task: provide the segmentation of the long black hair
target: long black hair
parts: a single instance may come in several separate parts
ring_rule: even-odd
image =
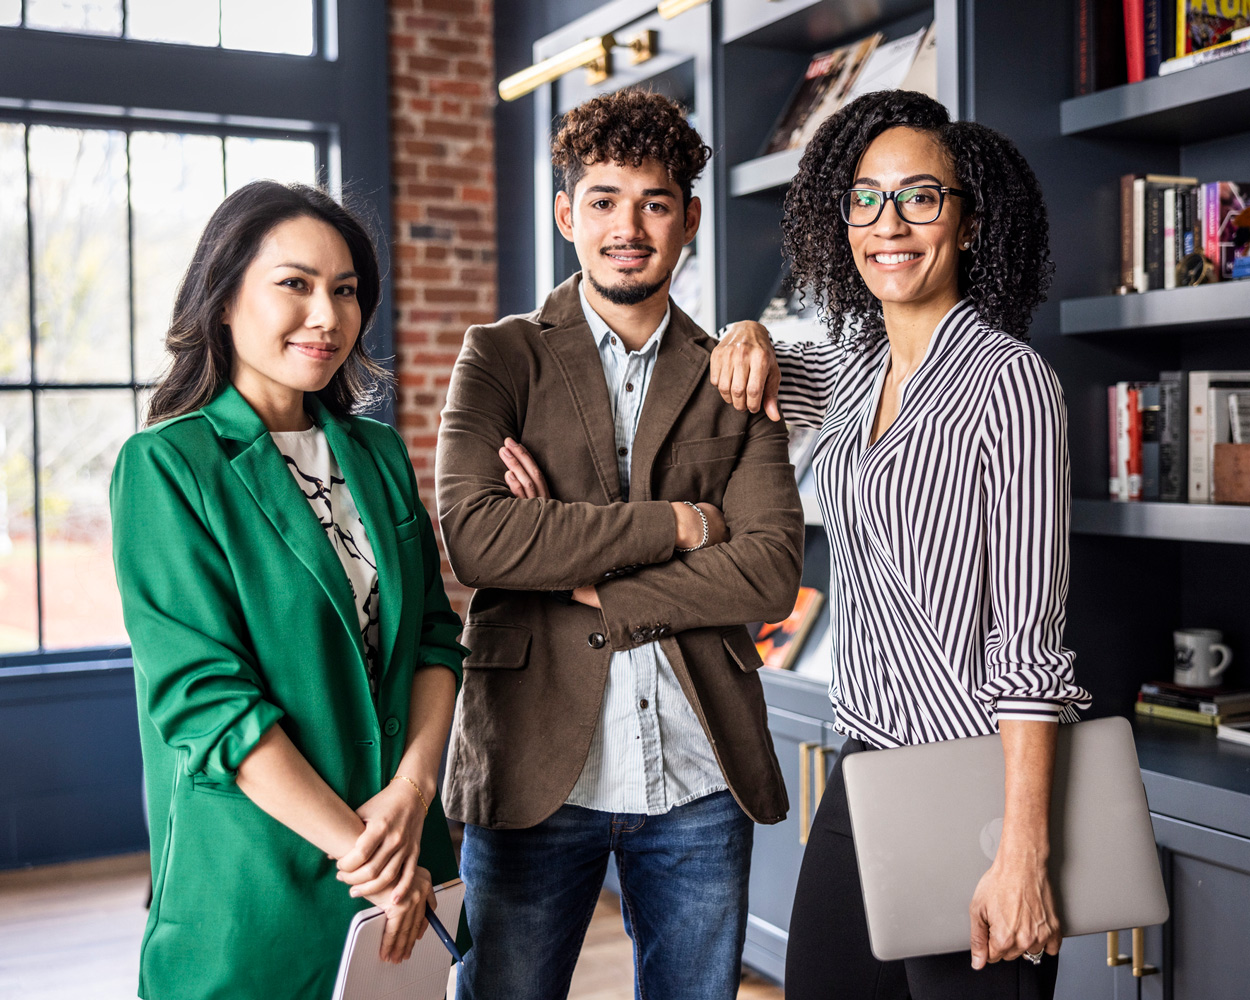
[[[303,216],[324,221],[337,231],[347,243],[358,279],[356,293],[361,315],[361,331],[349,354],[325,388],[315,393],[328,410],[340,416],[364,409],[379,396],[392,379],[388,372],[364,352],[364,337],[376,313],[381,293],[381,275],[375,243],[361,219],[320,188],[255,180],[228,196],[213,214],[205,228],[178,291],[165,345],[172,357],[171,368],[154,390],[146,420],[147,426],[201,408],[213,399],[230,378],[234,353],[230,332],[222,323],[223,311],[237,296],[245,274],[268,234],[280,223]]]
[[[809,144],[785,199],[784,250],[791,263],[792,285],[811,294],[832,338],[851,337],[855,345],[867,347],[879,342],[885,333],[881,304],[869,291],[856,267],[838,205],[841,192],[852,186],[857,165],[871,141],[890,128],[904,126],[929,133],[949,155],[958,187],[971,196],[962,200],[965,213],[974,216],[972,246],[960,253],[959,292],[970,298],[985,323],[1026,341],[1032,314],[1045,297],[1055,269],[1049,251],[1047,215],[1040,186],[1031,168],[1011,141],[992,129],[971,122],[952,122],[945,107],[925,94],[907,91],[882,91],[864,95],[846,105],[820,126]]]

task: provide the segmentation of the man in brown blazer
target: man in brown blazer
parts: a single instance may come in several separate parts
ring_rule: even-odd
[[[575,246],[582,270],[553,291],[538,311],[469,330],[451,380],[437,448],[438,507],[451,566],[461,581],[475,589],[461,642],[471,650],[452,736],[444,800],[449,815],[466,823],[462,867],[473,946],[457,984],[460,1000],[557,1000],[564,997],[611,855],[615,855],[641,996],[670,1000],[730,1000],[736,995],[745,930],[752,824],[783,820],[789,804],[768,731],[755,647],[743,623],[786,617],[799,587],[803,522],[783,425],[726,405],[706,375],[713,342],[667,297],[673,268],[698,228],[701,207],[690,191],[710,152],[676,104],[656,94],[627,91],[593,100],[569,113],[552,149],[565,183],[554,205],[559,229]]]

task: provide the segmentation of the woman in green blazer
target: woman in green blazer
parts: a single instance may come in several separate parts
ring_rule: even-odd
[[[125,443],[115,469],[111,492],[116,570],[133,654],[151,828],[153,899],[142,948],[139,995],[147,1000],[314,1000],[330,996],[350,917],[371,902],[387,909],[383,958],[402,961],[422,932],[433,885],[456,877],[456,864],[435,784],[466,651],[454,641],[462,625],[444,595],[435,540],[404,445],[393,428],[352,414],[368,401],[384,375],[360,344],[381,295],[377,259],[368,233],[353,216],[317,189],[257,181],[228,197],[209,221],[179,292],[167,341],[174,364],[152,398],[149,426]]]

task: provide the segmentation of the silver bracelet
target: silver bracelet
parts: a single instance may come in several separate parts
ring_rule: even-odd
[[[687,553],[699,550],[706,546],[709,535],[709,523],[707,518],[703,511],[695,504],[688,501],[681,501],[687,506],[694,510],[700,518],[703,526],[703,533],[702,538],[698,545],[691,547],[677,547],[676,551],[682,553]]]

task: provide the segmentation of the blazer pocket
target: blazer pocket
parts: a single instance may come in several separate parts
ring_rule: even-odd
[[[520,669],[526,665],[532,636],[531,630],[523,626],[498,623],[470,623],[464,627],[460,642],[471,651],[462,663],[465,668],[486,669]]]
[[[745,431],[734,434],[709,438],[673,442],[672,461],[674,465],[713,461],[738,458],[745,435]]]
[[[394,530],[395,536],[397,542],[403,542],[415,537],[419,536],[421,529],[421,524],[419,515],[415,515],[395,526]]]
[[[752,672],[761,667],[763,662],[754,642],[744,625],[722,633],[722,640],[726,650],[732,659],[743,672]]]

